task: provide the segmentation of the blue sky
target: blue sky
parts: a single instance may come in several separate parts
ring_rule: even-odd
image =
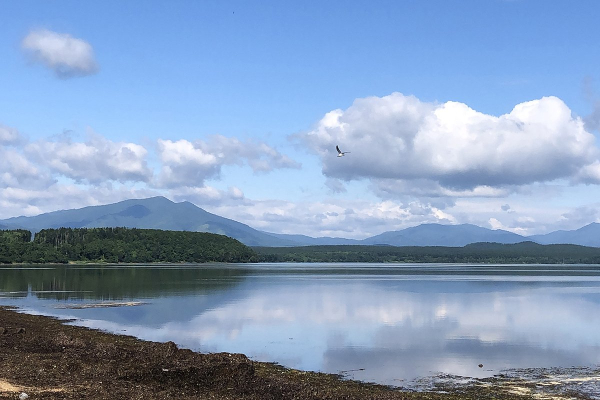
[[[598,23],[598,1],[486,1],[279,2],[217,1],[124,2],[36,1],[3,2],[0,16],[0,219],[163,194],[174,201],[189,200],[204,209],[266,231],[359,238],[429,222],[468,223],[525,234],[577,228],[599,220],[600,149],[596,140],[600,119]],[[335,143],[351,154],[336,158]]]

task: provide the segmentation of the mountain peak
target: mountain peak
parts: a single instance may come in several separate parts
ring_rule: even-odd
[[[461,247],[471,243],[480,242],[492,242],[508,244],[517,243],[527,240],[525,237],[511,232],[499,230],[493,230],[481,227],[471,224],[456,224],[456,225],[433,223],[429,223],[412,227],[397,231],[391,231],[380,234],[364,240],[363,243],[368,244],[384,244],[396,246],[438,246]]]
[[[547,234],[530,236],[530,238],[541,244],[575,244],[585,246],[600,247],[600,223],[593,222],[576,230],[572,230],[568,231],[564,230],[555,231]]]
[[[350,244],[408,246],[439,246],[460,247],[471,243],[484,242],[510,244],[533,240],[541,244],[576,244],[586,246],[600,247],[600,223],[593,222],[574,231],[558,231],[547,234],[526,237],[504,230],[494,230],[471,224],[450,224],[428,223],[396,231],[390,231],[362,240],[355,240],[339,238],[316,238],[300,235],[287,235],[263,232],[239,222],[210,213],[188,201],[176,203],[162,196],[140,199],[130,199],[111,204],[51,212],[31,217],[18,217],[0,220],[0,229],[25,229],[35,232],[45,228],[70,227],[74,228],[115,227],[209,232],[226,235],[251,246],[293,246],[331,244],[339,245]]]
[[[151,198],[139,199],[130,199],[111,204],[95,206],[90,206],[78,209],[57,211],[30,217],[18,217],[0,221],[0,226],[4,226],[8,229],[14,229],[21,228],[36,232],[46,228],[58,228],[62,227],[81,228],[108,227],[121,227],[147,229],[157,229],[175,231],[190,231],[207,232],[225,235],[236,239],[247,245],[258,246],[287,246],[295,244],[288,240],[281,239],[254,229],[244,224],[210,213],[187,201],[176,203],[162,196],[156,196]]]

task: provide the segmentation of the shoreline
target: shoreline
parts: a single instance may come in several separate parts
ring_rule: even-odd
[[[528,399],[541,397],[493,385],[475,385],[445,390],[447,393],[427,392],[412,392],[404,389],[343,379],[338,375],[289,369],[272,363],[252,361],[242,354],[222,353],[206,354],[178,348],[173,342],[161,343],[146,341],[130,336],[113,334],[74,325],[65,325],[66,321],[46,316],[25,314],[11,307],[0,307],[0,399],[16,399],[23,392],[31,399],[197,399],[201,398],[220,399],[433,399]]]

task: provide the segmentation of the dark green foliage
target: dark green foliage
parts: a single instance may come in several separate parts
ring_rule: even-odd
[[[286,247],[257,247],[252,249],[229,237],[210,233],[120,228],[61,228],[43,230],[36,234],[34,240],[30,243],[31,233],[25,230],[0,231],[0,263],[66,263],[70,261],[121,263],[140,263],[163,262],[173,263],[188,262],[192,263],[207,262],[381,262],[420,263],[497,263],[502,264],[533,263],[600,264],[600,248],[571,245],[541,245],[531,242],[524,242],[516,244],[476,243],[461,247],[412,247],[353,245]]]
[[[19,255],[24,253],[28,247],[31,237],[31,232],[26,230],[2,230],[0,233],[0,263],[9,263],[13,260],[19,257]]]
[[[18,229],[16,230],[0,230],[0,243],[6,243],[4,242],[14,243],[18,242],[23,243],[28,243],[31,239],[31,232],[27,230]]]
[[[197,263],[202,262],[243,262],[256,261],[257,257],[254,251],[236,240],[222,235],[198,232],[169,231],[121,228],[61,228],[42,230],[36,234],[33,242],[29,242],[30,232],[24,231],[5,231],[0,237],[0,263],[65,263],[71,261],[94,261],[114,263],[139,263],[162,262],[176,263],[183,262]],[[27,241],[14,239],[16,237],[24,239],[25,232],[29,233]]]
[[[481,243],[472,244],[462,247],[444,247],[438,246],[416,247],[375,246],[355,245],[331,246],[279,247],[255,247],[261,262],[376,262],[383,263],[387,262],[408,263],[483,263],[516,264],[522,263],[555,264],[561,263],[572,264],[600,264],[600,248],[571,245],[541,245],[531,242],[524,242],[516,244]]]

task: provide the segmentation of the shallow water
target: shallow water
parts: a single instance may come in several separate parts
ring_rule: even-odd
[[[30,312],[76,319],[77,324],[156,341],[173,341],[180,346],[206,352],[241,352],[256,360],[277,362],[288,367],[342,374],[350,378],[401,386],[414,386],[417,379],[442,374],[480,378],[490,377],[509,369],[568,367],[595,367],[600,360],[600,266],[564,265],[348,264],[282,264],[151,266],[57,266],[0,268],[0,304],[18,306]]]

